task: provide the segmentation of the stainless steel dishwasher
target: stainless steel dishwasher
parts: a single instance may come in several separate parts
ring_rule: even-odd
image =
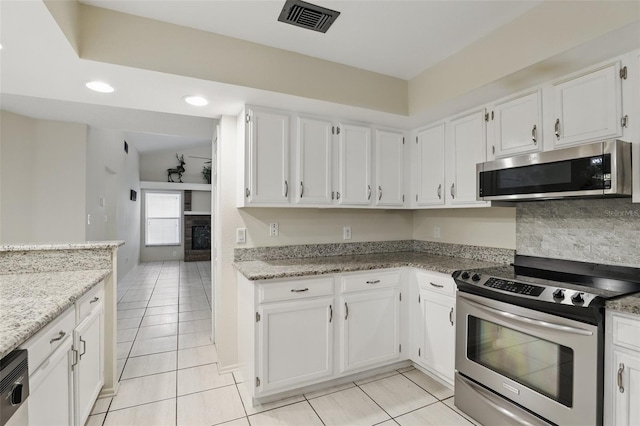
[[[29,394],[29,386],[28,355],[26,350],[15,350],[6,355],[0,362],[0,426],[24,426],[28,425],[28,412],[27,401]]]

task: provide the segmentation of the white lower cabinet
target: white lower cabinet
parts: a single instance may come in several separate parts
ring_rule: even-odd
[[[70,308],[19,347],[28,351],[30,368],[29,425],[84,425],[87,420],[104,382],[104,286],[101,282],[81,298]]]
[[[635,426],[640,425],[640,379],[640,316],[607,311],[605,322],[606,326],[605,343],[605,397],[604,424],[614,426]]]
[[[73,406],[73,389],[71,368],[72,348],[72,339],[68,334],[55,351],[34,371],[30,372],[30,393],[28,397],[29,405],[29,426],[66,425],[74,425]]]
[[[342,373],[358,371],[400,359],[400,312],[399,289],[396,287],[384,289],[371,289],[349,294],[345,294],[340,297],[340,306],[342,310],[340,333],[341,353],[340,372]]]
[[[333,372],[333,297],[320,297],[260,305],[258,309],[258,355],[259,365],[258,369],[259,385],[263,392],[282,390],[317,382],[332,376]]]
[[[415,273],[417,284],[417,302],[413,305],[415,310],[413,324],[415,331],[411,334],[415,340],[412,346],[415,355],[416,351],[418,356],[417,362],[424,368],[453,386],[455,362],[455,283],[451,277],[444,274],[420,272]]]
[[[104,350],[103,346],[104,312],[102,302],[94,307],[90,315],[79,324],[74,331],[74,346],[78,352],[77,362],[74,366],[74,376],[76,395],[76,417],[78,424],[84,424],[88,417],[104,383]]]

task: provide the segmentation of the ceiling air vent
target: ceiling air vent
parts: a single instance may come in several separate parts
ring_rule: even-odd
[[[296,26],[324,33],[326,32],[340,14],[339,12],[315,5],[299,0],[287,0],[279,16],[278,21],[291,24]]]

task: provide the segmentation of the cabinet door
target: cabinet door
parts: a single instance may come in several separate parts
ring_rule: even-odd
[[[421,290],[421,306],[424,317],[424,345],[421,352],[421,357],[426,366],[431,369],[452,384],[454,377],[455,343],[455,313],[454,311],[455,299],[436,294],[432,292]]]
[[[416,137],[417,156],[417,188],[416,201],[418,206],[440,205],[444,204],[445,200],[444,176],[445,174],[445,123],[442,123],[419,132]]]
[[[621,118],[621,88],[619,74],[620,64],[616,63],[607,67],[562,83],[555,84],[553,88],[554,94],[555,119],[554,128],[554,145],[558,147],[608,138],[618,137],[622,135]]]
[[[78,354],[78,361],[74,369],[76,404],[76,424],[85,424],[95,401],[104,383],[104,351],[103,344],[104,315],[103,306],[101,301],[88,317],[79,324],[74,331],[74,346]]]
[[[73,408],[73,389],[71,369],[71,354],[72,340],[69,336],[60,345],[41,365],[38,369],[30,374],[30,394],[28,398],[28,405],[29,425],[34,426],[65,425],[74,425]]]
[[[376,167],[375,171],[376,179],[376,199],[375,204],[382,206],[402,206],[404,203],[404,134],[397,132],[376,130]]]
[[[616,388],[614,391],[614,403],[612,425],[623,426],[640,425],[640,404],[637,403],[640,399],[640,354],[636,353],[632,355],[614,348],[613,353],[613,371],[609,372],[616,375],[616,379],[613,384]],[[623,392],[618,385],[622,385]]]
[[[370,205],[373,194],[371,184],[371,130],[369,127],[345,124],[339,124],[339,190],[337,196],[339,204],[344,205]]]
[[[398,359],[400,354],[399,321],[399,292],[397,288],[392,288],[381,290],[373,290],[344,295],[341,298],[341,339],[342,346],[340,372],[359,370]]]
[[[542,135],[541,122],[541,101],[540,90],[508,101],[496,104],[494,110],[494,116],[491,124],[494,128],[494,139],[491,143],[495,151],[496,158],[537,151],[541,149],[541,139]]]
[[[249,112],[249,121],[247,125],[247,152],[249,163],[247,167],[248,171],[248,188],[245,189],[249,204],[287,204],[289,199],[289,146],[290,140],[289,133],[290,119],[288,114],[252,108]]]
[[[486,157],[486,141],[485,110],[483,109],[455,119],[450,122],[449,140],[446,146],[447,170],[447,190],[448,203],[453,205],[462,204],[487,204],[476,200],[477,187],[476,178],[476,164],[484,162]]]
[[[297,204],[332,204],[332,198],[332,123],[328,121],[299,117],[298,122],[297,155],[297,179],[294,183]]]
[[[333,323],[336,318],[333,307],[333,297],[320,299],[306,300],[261,305],[259,309],[260,319],[258,323],[258,376],[260,381],[259,392],[280,391],[329,379],[333,373]]]

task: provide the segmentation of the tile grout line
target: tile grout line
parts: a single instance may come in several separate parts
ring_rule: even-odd
[[[319,414],[313,406],[310,401],[305,394],[302,394],[304,398],[307,403],[311,408],[324,426],[326,426],[326,424]]]

